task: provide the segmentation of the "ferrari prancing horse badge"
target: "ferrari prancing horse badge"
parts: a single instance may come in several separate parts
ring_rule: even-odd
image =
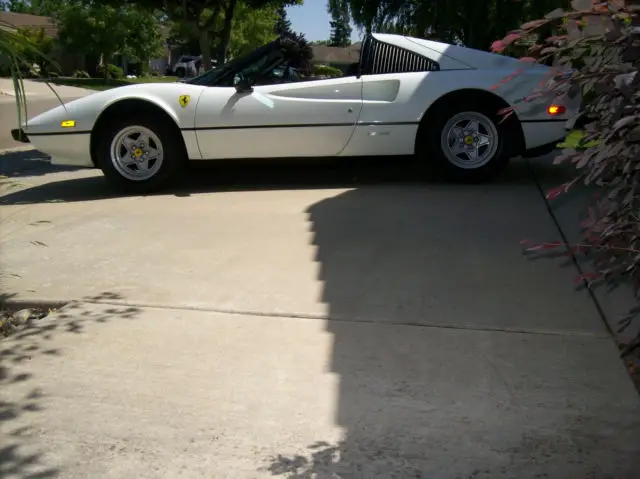
[[[181,107],[186,108],[188,105],[190,101],[190,95],[181,95],[178,100]]]

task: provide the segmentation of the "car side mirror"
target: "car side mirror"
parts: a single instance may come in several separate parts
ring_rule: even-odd
[[[235,84],[235,88],[238,93],[249,93],[253,91],[252,85],[250,81],[246,78],[242,78]]]

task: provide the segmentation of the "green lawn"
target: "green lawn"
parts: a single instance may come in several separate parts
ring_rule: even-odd
[[[83,78],[61,77],[47,80],[54,85],[59,85],[79,87],[97,90],[105,90],[116,87],[140,83],[168,83],[177,81],[177,77],[171,76],[163,76],[155,77],[150,76],[128,79],[110,80],[106,81],[102,78],[91,78],[87,79]]]

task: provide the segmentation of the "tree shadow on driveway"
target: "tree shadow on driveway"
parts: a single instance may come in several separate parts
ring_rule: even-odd
[[[453,478],[615,477],[631,479],[637,472],[640,450],[636,438],[640,428],[638,404],[630,383],[617,362],[613,345],[587,293],[574,290],[573,278],[577,271],[558,271],[558,261],[529,261],[522,256],[519,241],[531,234],[546,234],[557,240],[558,233],[537,188],[529,188],[525,182],[500,182],[493,184],[439,188],[411,186],[404,188],[358,188],[320,201],[307,210],[329,320],[325,324],[333,339],[328,371],[339,377],[334,420],[344,433],[343,441],[333,442],[320,437],[305,450],[282,451],[263,469],[275,476],[302,479],[318,477]]]
[[[34,443],[34,439],[39,437],[38,422],[42,420],[39,413],[44,410],[48,401],[46,392],[38,386],[38,375],[34,374],[31,361],[38,357],[47,357],[49,361],[62,361],[65,350],[51,346],[57,336],[66,335],[81,335],[90,323],[104,323],[115,320],[134,319],[139,313],[139,308],[114,306],[97,314],[79,303],[72,303],[41,320],[35,321],[0,342],[0,435],[3,439],[0,445],[0,478],[47,478],[61,476],[61,470],[51,462],[51,451],[38,450]],[[118,300],[122,297],[107,292],[88,300]]]

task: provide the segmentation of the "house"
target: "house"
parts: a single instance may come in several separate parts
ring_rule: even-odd
[[[17,30],[22,29],[38,30],[42,29],[47,36],[56,39],[58,36],[58,29],[53,18],[49,17],[20,13],[0,11],[0,24],[6,26],[10,26]],[[99,58],[93,58],[84,54],[75,54],[65,51],[61,45],[56,42],[51,56],[60,66],[64,74],[71,74],[78,70],[84,70],[92,74],[99,61]],[[172,51],[165,40],[164,47],[164,54],[159,58],[155,59],[151,59],[149,63],[151,68],[163,73],[167,65],[171,60]],[[113,60],[114,65],[115,64],[124,68],[126,74],[133,70],[134,65],[130,65],[126,58],[117,55]],[[160,29],[164,39],[168,38],[169,33],[169,29],[161,25]]]
[[[13,27],[16,30],[26,29],[31,30],[43,30],[45,35],[55,39],[58,35],[58,29],[53,19],[49,17],[21,13],[0,11],[0,23],[4,25]],[[63,71],[70,72],[81,69],[85,69],[85,60],[84,55],[77,55],[66,52],[56,43],[51,54],[52,59],[58,63]]]
[[[317,65],[326,65],[338,68],[345,73],[351,64],[359,62],[361,42],[357,42],[347,47],[336,47],[316,44],[312,45],[313,55],[312,64]]]
[[[22,28],[39,29],[44,29],[46,35],[53,37],[57,37],[57,28],[52,18],[28,14],[11,12],[0,11],[0,23],[12,26],[17,30]]]

